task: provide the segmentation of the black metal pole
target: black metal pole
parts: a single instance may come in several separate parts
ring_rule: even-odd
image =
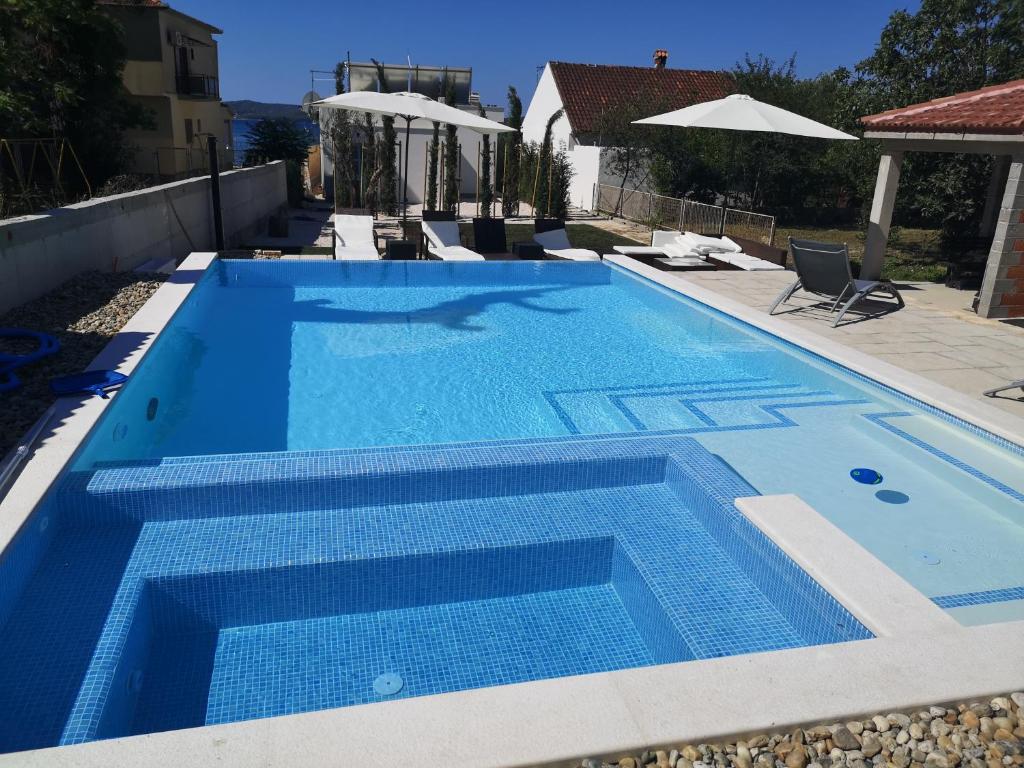
[[[410,128],[412,117],[405,116],[406,122],[406,136],[404,152],[405,156],[405,174],[403,184],[403,237],[404,235],[405,224],[407,220],[407,196],[408,192],[409,154]]]
[[[214,230],[216,250],[221,252],[225,249],[219,180],[219,165],[217,149],[217,136],[209,135],[207,139],[211,185],[211,191],[214,221]]]

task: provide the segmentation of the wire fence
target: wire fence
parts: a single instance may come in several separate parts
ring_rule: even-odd
[[[608,185],[598,184],[595,207],[598,212],[626,219],[656,229],[665,229],[695,232],[705,234],[733,235],[771,245],[774,238],[776,221],[774,216],[718,206],[685,199],[669,197],[641,191],[624,189]]]

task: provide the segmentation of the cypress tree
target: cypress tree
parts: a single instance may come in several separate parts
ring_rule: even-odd
[[[492,207],[494,195],[491,180],[491,147],[489,134],[483,134],[482,139],[481,177],[480,182],[481,191],[480,195],[481,215],[485,218],[490,218],[492,214]],[[478,111],[481,117],[486,117],[486,112],[481,104]]]
[[[521,197],[520,189],[522,142],[522,104],[514,87],[509,85],[508,94],[509,113],[507,124],[517,131],[515,133],[503,134],[500,140],[505,145],[500,149],[504,162],[502,172],[502,214],[507,217],[518,214]]]
[[[434,121],[432,137],[429,148],[428,167],[428,179],[426,208],[431,211],[436,210],[438,194],[438,166],[440,139],[439,141],[440,124]]]
[[[446,124],[446,141],[444,161],[444,171],[445,181],[444,190],[443,209],[458,213],[460,193],[458,176],[459,154],[458,138],[456,125]],[[446,80],[445,88],[446,92],[446,101],[449,105],[454,107],[455,97],[454,81]]]

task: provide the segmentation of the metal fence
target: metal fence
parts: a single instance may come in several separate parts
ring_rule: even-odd
[[[706,234],[716,233],[741,237],[771,245],[774,238],[775,226],[775,216],[762,214],[634,190],[622,189],[608,185],[598,184],[595,197],[595,209],[599,212],[619,217],[657,229],[685,230]]]

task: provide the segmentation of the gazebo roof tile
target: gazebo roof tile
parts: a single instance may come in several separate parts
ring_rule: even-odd
[[[862,124],[870,131],[961,133],[1024,135],[1024,79],[1022,79],[891,110],[861,118]]]

